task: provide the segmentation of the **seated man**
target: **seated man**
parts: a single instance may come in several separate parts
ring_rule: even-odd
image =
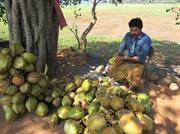
[[[147,56],[148,56],[151,46],[151,41],[150,37],[146,34],[142,32],[143,24],[142,20],[139,18],[133,18],[129,23],[130,31],[125,35],[118,51],[114,56],[115,56],[115,64],[108,67],[108,73],[109,77],[113,78],[114,80],[121,81],[125,80],[129,82],[130,86],[137,87],[139,87],[143,71],[144,67],[143,65],[145,62]]]

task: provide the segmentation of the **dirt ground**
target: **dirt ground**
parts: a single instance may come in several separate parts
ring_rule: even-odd
[[[165,75],[162,75],[158,82],[157,81],[151,82],[153,81],[150,82],[146,85],[147,87],[145,91],[149,94],[153,102],[152,111],[152,117],[155,123],[153,132],[150,133],[153,134],[179,134],[180,132],[180,100],[179,102],[180,96],[180,90],[172,91],[166,86],[160,82],[161,80]],[[61,122],[60,124],[53,127],[48,122],[48,117],[43,118],[39,118],[33,114],[32,113],[24,114],[26,115],[20,117],[12,123],[7,124],[4,118],[4,113],[3,115],[2,107],[0,107],[0,134],[64,134],[63,129],[63,123]],[[103,64],[101,63],[97,57],[92,57],[85,55],[83,55],[79,60],[82,64],[80,68],[82,72],[86,72],[89,68],[87,68],[91,65],[95,65],[95,63]],[[66,74],[66,76],[61,72],[62,76],[61,74],[59,77],[64,79],[63,76],[67,77],[67,71],[68,73],[69,71],[68,76],[69,77],[74,74],[69,70],[73,71],[76,67],[76,65],[72,66],[69,62],[63,70],[67,69],[66,70],[64,74]],[[180,79],[176,76],[176,82],[180,84]],[[62,60],[60,64],[66,64],[66,60]],[[88,63],[84,62],[83,64],[81,60],[85,60],[89,61]],[[59,55],[60,60],[63,57],[60,52]],[[70,61],[69,58],[68,61]],[[73,62],[73,57],[72,60]],[[85,58],[90,58],[88,59]],[[77,59],[76,62],[77,64]]]

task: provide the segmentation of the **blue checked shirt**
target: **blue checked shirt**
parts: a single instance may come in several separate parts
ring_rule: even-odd
[[[138,56],[139,58],[139,63],[144,64],[147,56],[148,56],[151,46],[151,38],[149,36],[142,32],[140,34],[136,39],[133,39],[130,32],[128,32],[124,37],[122,43],[121,41],[120,46],[118,52],[119,54],[123,54],[127,49],[128,53],[128,56]],[[136,63],[134,62],[128,62],[131,63]]]

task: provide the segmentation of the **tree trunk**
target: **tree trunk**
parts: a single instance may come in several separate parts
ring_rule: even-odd
[[[56,54],[57,50],[58,32],[58,19],[55,11],[54,4],[53,0],[5,0],[5,6],[6,10],[9,29],[9,42],[11,46],[14,43],[21,43],[27,51],[34,53],[38,57],[37,60],[36,68],[38,72],[43,72],[47,63],[48,66],[48,75],[52,75],[56,72],[54,71],[56,64]]]

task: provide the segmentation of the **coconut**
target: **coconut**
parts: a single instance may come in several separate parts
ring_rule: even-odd
[[[81,105],[79,101],[74,101],[72,105],[75,106],[80,106]]]
[[[85,100],[85,92],[84,94],[83,92],[78,94],[74,97],[74,101],[78,101],[81,102]]]
[[[104,65],[101,65],[99,66],[94,70],[98,73],[102,73],[103,72],[105,68]]]
[[[71,82],[67,84],[65,88],[66,93],[67,92],[70,92],[76,89],[76,85],[72,82]]]
[[[127,113],[123,115],[122,115],[120,119],[119,120],[119,126],[123,131],[124,133],[131,134],[133,131],[133,134],[141,134],[143,129],[142,130],[142,126],[139,120],[131,113]]]
[[[22,74],[22,71],[16,69],[12,67],[11,69],[10,67],[9,73],[13,76],[14,76],[18,74],[20,74],[18,75]]]
[[[8,105],[12,103],[12,96],[6,95],[4,95],[4,96],[0,98],[0,104],[3,105]]]
[[[80,123],[71,119],[67,119],[69,120],[66,120],[64,126],[64,130],[66,134],[81,134],[82,132],[82,126],[79,124]]]
[[[39,103],[38,104],[35,112],[36,114],[37,115],[41,117],[43,117],[47,114],[49,110],[47,105],[45,103],[41,102]]]
[[[119,119],[120,119],[122,115],[127,114],[131,114],[133,117],[133,112],[127,109],[123,108],[124,109],[121,109],[117,111],[116,110],[115,116]]]
[[[53,98],[50,96],[46,96],[44,99],[46,103],[48,103],[52,102]]]
[[[18,57],[14,59],[13,66],[15,69],[19,69],[22,70],[26,67],[27,63],[26,60],[21,57]]]
[[[12,58],[8,55],[0,54],[0,74],[4,73],[10,69],[12,62]]]
[[[35,69],[34,65],[32,64],[27,64],[24,68],[23,70],[28,73],[29,72],[33,72]]]
[[[89,92],[85,94],[85,100],[90,103],[91,101],[92,103],[92,101],[95,97],[96,88],[94,86]]]
[[[119,97],[117,96],[113,96],[111,100],[111,107],[115,110],[117,110],[121,108],[124,108],[124,104],[123,100]]]
[[[35,55],[29,52],[26,52],[21,55],[29,64],[32,64],[36,62],[37,58]]]
[[[79,88],[81,85],[83,81],[83,79],[81,77],[77,79],[76,78],[74,82],[77,88]]]
[[[71,108],[70,106],[63,106],[59,107],[58,111],[58,115],[60,119],[66,119],[70,116],[69,115]]]
[[[53,99],[54,98],[60,97],[62,93],[61,89],[57,88],[53,90],[51,96],[52,94]]]
[[[89,104],[91,105],[88,106],[88,113],[90,114],[94,114],[92,113],[98,112],[99,108],[100,108],[100,104],[97,102],[93,102]]]
[[[17,113],[24,114],[26,111],[25,105],[23,104],[13,104],[12,106],[13,110]]]
[[[6,91],[7,94],[12,96],[16,94],[18,91],[18,87],[14,85],[12,85],[8,87]]]
[[[45,88],[48,87],[48,80],[47,82],[46,78],[42,78],[38,83],[41,87]]]
[[[87,79],[83,81],[81,87],[82,87],[84,92],[88,92],[89,91],[91,87],[91,83],[90,80]]]
[[[142,125],[144,130],[152,131],[153,127],[153,120],[151,118],[144,114],[140,113],[136,113],[137,118],[139,119]]]
[[[72,99],[68,96],[64,96],[62,100],[62,105],[64,106],[68,106],[72,105]]]
[[[24,76],[18,74],[16,75],[12,78],[12,83],[17,86],[18,86],[22,85],[25,81],[25,80]]]
[[[1,52],[1,54],[10,55],[11,54],[11,50],[8,48],[3,48]]]
[[[40,96],[43,90],[42,89],[38,84],[33,84],[32,87],[31,94],[37,97]]]
[[[69,95],[70,98],[73,99],[74,99],[74,98],[76,94],[75,92],[71,92]]]
[[[120,134],[118,132],[115,128],[111,127],[106,127],[106,129],[105,127],[101,133],[102,134]]]
[[[37,100],[44,101],[44,96],[45,95],[41,94],[37,97],[39,99]]]
[[[106,125],[106,121],[104,117],[104,114],[98,112],[94,112],[96,113],[91,114],[88,119],[88,129],[93,132],[98,132],[102,131],[102,129],[106,127],[107,123]]]
[[[24,51],[24,49],[22,45],[18,43],[13,43],[15,44],[10,45],[10,49],[11,49],[13,55],[19,55],[23,53]]]
[[[10,86],[11,82],[10,80],[0,80],[0,95],[2,92],[2,94],[6,92],[7,88]]]
[[[36,72],[32,72],[28,74],[27,77],[27,81],[33,84],[38,83],[41,79],[41,77],[39,73]]]
[[[37,100],[34,96],[29,96],[25,103],[25,106],[28,112],[32,112],[35,111],[35,110],[37,106],[38,101]]]
[[[7,79],[9,77],[9,73],[2,73],[4,74],[0,74],[0,81],[3,80]]]
[[[55,107],[59,107],[61,103],[61,98],[55,98],[52,102],[53,106]]]
[[[81,119],[85,116],[85,112],[83,108],[79,107],[75,107],[71,108],[71,109],[69,113],[69,118],[76,120],[80,120]]]
[[[138,93],[137,96],[138,101],[142,104],[149,105],[151,105],[150,97],[146,94],[144,93]]]
[[[86,101],[82,101],[81,103],[81,107],[85,109],[89,108],[88,107],[88,102]]]
[[[83,92],[83,88],[81,87],[79,87],[76,91],[76,93],[79,93]]]
[[[31,91],[31,84],[27,82],[23,84],[20,86],[20,91],[23,93],[30,93]]]
[[[128,98],[127,101],[128,109],[129,107],[132,111],[137,112],[143,112],[144,110],[144,106],[137,100],[133,98]]]
[[[12,122],[16,119],[18,115],[12,108],[13,107],[9,107],[9,108],[5,110],[5,117],[6,121],[11,122]]]
[[[19,92],[15,94],[12,99],[13,104],[20,104],[24,103],[24,102],[26,98],[26,97],[23,93]]]
[[[110,58],[108,62],[110,65],[114,65],[115,63],[116,57],[111,57],[113,58]]]
[[[108,94],[104,96],[105,97],[100,98],[100,104],[105,107],[108,108],[111,106],[111,96]]]
[[[58,114],[56,113],[55,113],[51,115],[49,121],[51,124],[57,124],[59,120]]]

